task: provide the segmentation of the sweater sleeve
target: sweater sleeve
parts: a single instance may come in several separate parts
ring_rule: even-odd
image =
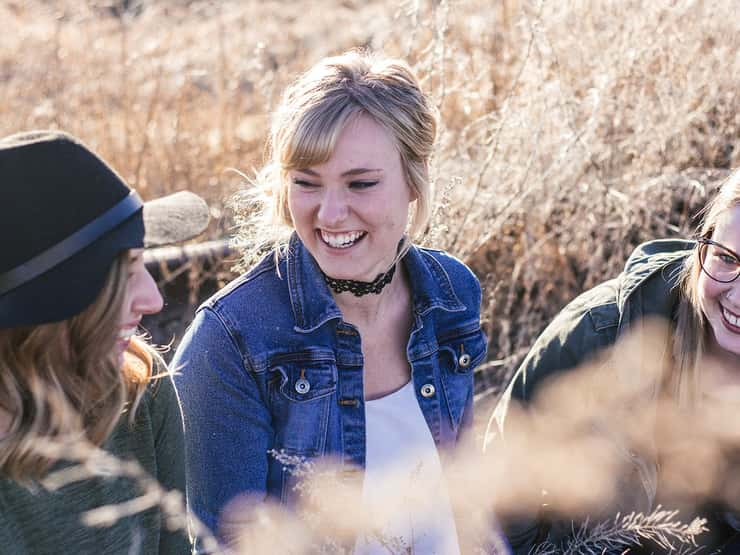
[[[582,294],[572,301],[561,311],[536,340],[534,344],[513,376],[491,416],[486,434],[486,444],[504,433],[505,419],[512,399],[527,406],[544,382],[561,373],[575,368],[614,343],[619,322],[619,312],[617,304],[617,296],[618,284],[617,280],[610,280]]]
[[[185,493],[184,447],[183,428],[181,410],[171,375],[167,374],[155,379],[156,388],[153,394],[151,414],[155,446],[156,466],[156,478],[166,491],[175,490]],[[185,530],[170,530],[167,526],[166,519],[162,518],[161,523],[159,550],[159,555],[180,555],[191,552],[191,543]]]

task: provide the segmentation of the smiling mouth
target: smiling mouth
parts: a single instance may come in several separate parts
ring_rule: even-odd
[[[130,326],[132,327],[121,328],[116,338],[116,343],[120,350],[126,350],[128,347],[132,338],[135,334],[137,330],[138,326]]]
[[[736,333],[740,333],[740,316],[736,315],[725,308],[724,306],[720,305],[722,317],[724,322],[730,329]]]
[[[330,233],[323,230],[319,230],[319,234],[323,242],[330,247],[337,249],[346,249],[352,247],[364,238],[368,233],[364,231],[355,231],[339,233]]]
[[[134,334],[135,334],[137,328],[135,327],[128,327],[130,328],[125,328],[120,330],[118,335],[118,339],[124,341],[129,341]]]

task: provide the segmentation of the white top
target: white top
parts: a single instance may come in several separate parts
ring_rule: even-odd
[[[358,555],[409,553],[448,555],[460,554],[456,528],[435,443],[417,401],[412,380],[396,392],[365,403],[366,429],[366,466],[363,485],[363,495],[368,523],[374,529],[357,540],[354,553]]]

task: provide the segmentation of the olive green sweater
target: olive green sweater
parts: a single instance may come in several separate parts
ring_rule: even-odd
[[[111,526],[100,528],[87,527],[80,521],[82,513],[106,505],[122,503],[140,496],[142,492],[132,479],[121,477],[96,477],[69,484],[56,491],[48,491],[39,486],[26,487],[6,478],[0,478],[0,553],[8,555],[88,555],[130,555],[182,555],[190,552],[190,544],[185,532],[167,530],[158,509],[150,509],[134,516],[123,518]],[[104,446],[106,450],[121,459],[134,459],[167,490],[176,489],[184,492],[184,466],[182,421],[178,401],[170,376],[152,381],[142,400],[133,425],[124,414]],[[53,471],[70,464],[59,462]]]

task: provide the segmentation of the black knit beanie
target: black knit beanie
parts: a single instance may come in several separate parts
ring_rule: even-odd
[[[115,258],[124,250],[158,245],[190,238],[203,230],[208,221],[208,211],[203,200],[191,193],[180,193],[151,203],[154,208],[149,215],[138,196],[111,167],[73,136],[59,132],[37,131],[10,136],[0,141],[0,327],[25,326],[64,320],[79,313],[93,302],[101,290]],[[145,237],[145,217],[156,232],[156,237]]]

